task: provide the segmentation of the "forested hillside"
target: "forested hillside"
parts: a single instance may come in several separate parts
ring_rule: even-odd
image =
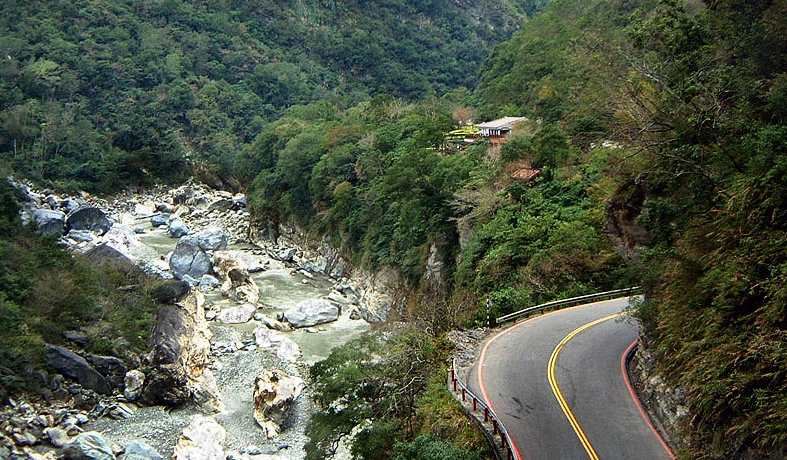
[[[784,293],[787,222],[784,179],[787,144],[787,72],[787,4],[782,1],[744,1],[576,2],[555,0],[546,11],[510,41],[499,45],[484,67],[477,94],[557,122],[581,146],[589,129],[619,146],[615,161],[606,163],[605,179],[615,191],[607,202],[607,228],[616,232],[626,227],[619,239],[641,256],[641,277],[648,299],[639,311],[648,347],[656,353],[660,369],[684,390],[691,410],[684,428],[691,444],[685,455],[694,458],[743,458],[755,451],[784,456],[787,421],[785,330],[787,310]]]
[[[454,3],[446,0],[373,2],[225,2],[196,4],[177,0],[158,2],[41,1],[25,2],[13,0],[0,4],[0,150],[4,164],[13,166],[18,174],[65,188],[104,191],[164,181],[178,182],[194,172],[219,187],[239,187],[232,177],[232,157],[246,147],[267,123],[277,118],[289,107],[322,99],[342,108],[382,92],[411,101],[429,95],[441,95],[459,86],[473,88],[478,67],[492,45],[509,37],[545,0],[510,0]]]

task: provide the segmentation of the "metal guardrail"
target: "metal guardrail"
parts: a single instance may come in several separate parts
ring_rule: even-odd
[[[588,302],[613,298],[629,296],[642,293],[640,286],[587,295],[545,303],[502,316],[496,319],[496,324],[500,325],[510,321],[514,321],[522,316],[526,317],[530,314],[546,310],[564,308],[569,306],[573,306]]]
[[[464,407],[472,419],[479,425],[489,441],[498,460],[521,460],[516,453],[517,452],[504,426],[495,413],[488,407],[486,403],[474,394],[459,377],[456,368],[456,363],[454,358],[449,373],[450,387],[455,395],[461,394],[461,401],[463,405],[469,401],[472,407]],[[490,435],[484,423],[490,423],[492,427],[492,432]],[[499,435],[499,443],[494,437]],[[479,417],[483,413],[483,420]]]

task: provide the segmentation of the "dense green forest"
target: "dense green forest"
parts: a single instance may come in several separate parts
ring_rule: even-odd
[[[487,298],[498,315],[557,298],[642,284],[647,298],[638,311],[647,345],[656,355],[660,372],[687,393],[686,458],[740,458],[753,451],[785,455],[787,426],[787,274],[787,183],[787,2],[783,0],[590,0],[467,2],[316,2],[191,4],[174,0],[162,2],[5,2],[0,8],[0,154],[5,171],[63,189],[108,192],[197,177],[214,186],[246,191],[255,224],[275,235],[277,224],[293,222],[313,237],[325,237],[355,264],[371,270],[396,267],[408,305],[394,314],[416,327],[384,343],[371,337],[342,348],[312,369],[317,401],[324,406],[310,425],[309,458],[319,458],[336,447],[336,441],[365,419],[353,451],[359,456],[411,459],[424,452],[450,452],[453,458],[475,458],[479,440],[446,420],[456,414],[429,375],[440,375],[447,350],[442,334],[453,327],[483,325]],[[445,134],[467,120],[483,121],[502,116],[527,116],[501,148],[482,141],[460,146],[447,144]],[[2,299],[11,330],[30,330],[25,315],[42,306],[8,269]],[[4,238],[3,267],[34,266],[54,253],[24,263],[9,230]],[[418,381],[391,400],[379,388],[403,386],[403,371]],[[67,314],[74,324],[87,321],[87,308]],[[3,372],[12,383],[25,370],[19,365]],[[515,172],[536,169],[538,177],[517,180]],[[96,290],[97,277],[85,273],[87,291]],[[418,367],[403,366],[403,357],[418,357]],[[19,346],[39,337],[19,333]],[[36,334],[50,323],[44,311]]]
[[[263,127],[292,106],[324,99],[344,108],[381,92],[408,100],[442,94],[459,86],[474,87],[477,69],[492,45],[509,37],[546,0],[505,0],[456,4],[446,0],[366,2],[302,1],[292,2],[218,2],[214,4],[183,2],[87,1],[10,1],[0,4],[0,95],[0,151],[3,161],[25,176],[66,188],[111,192],[120,187],[182,181],[189,174],[200,175],[214,186],[239,187],[232,177],[231,159],[254,139]]]

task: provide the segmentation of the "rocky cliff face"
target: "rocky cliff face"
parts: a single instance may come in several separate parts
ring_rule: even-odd
[[[635,260],[641,258],[641,248],[652,245],[652,238],[645,227],[638,222],[645,211],[644,205],[646,193],[641,182],[634,181],[620,187],[606,205],[606,226],[605,231],[621,256],[628,260]]]
[[[361,318],[370,323],[386,321],[400,302],[396,293],[401,291],[401,277],[394,268],[388,267],[373,273],[354,267],[333,247],[325,239],[315,240],[309,238],[303,231],[293,224],[281,225],[277,232],[269,232],[269,224],[263,222],[257,230],[251,232],[251,240],[260,246],[277,249],[280,258],[290,260],[298,264],[303,271],[323,274],[337,281],[336,289],[339,294],[352,296],[351,302],[357,306]]]

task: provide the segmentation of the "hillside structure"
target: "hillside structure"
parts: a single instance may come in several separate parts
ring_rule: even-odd
[[[514,124],[527,120],[527,117],[504,117],[499,119],[494,120],[476,125],[480,137],[489,139],[492,144],[503,144],[507,135],[512,131]]]

